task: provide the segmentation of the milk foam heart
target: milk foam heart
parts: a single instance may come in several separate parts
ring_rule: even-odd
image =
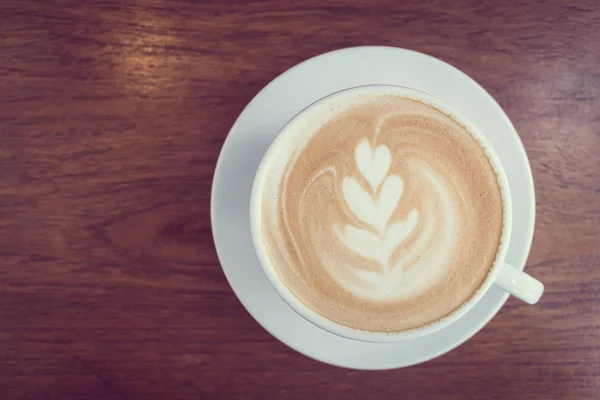
[[[344,100],[338,107],[332,106],[296,126],[297,131],[278,153],[278,158],[272,161],[263,187],[261,225],[266,252],[277,275],[296,297],[314,311],[335,322],[358,329],[378,331],[398,331],[427,325],[451,313],[472,296],[485,279],[496,257],[502,232],[503,214],[502,195],[495,172],[482,147],[463,126],[434,107],[398,96],[374,95]]]
[[[360,141],[356,148],[355,155],[357,168],[369,184],[372,190],[376,190],[383,181],[387,175],[391,164],[391,155],[387,146],[383,145],[378,146],[374,152],[372,149],[368,139],[365,138]]]

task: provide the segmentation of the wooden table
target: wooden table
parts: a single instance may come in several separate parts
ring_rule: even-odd
[[[599,399],[600,393],[600,8],[596,1],[487,2],[483,1],[349,1],[344,4],[324,1],[282,2],[274,0],[204,4],[178,0],[94,1],[45,1],[1,0],[0,13],[0,399],[260,399],[264,398],[455,399]],[[531,161],[537,190],[537,226],[527,271],[546,283],[546,294],[534,308],[511,299],[492,322],[464,346],[421,366],[384,372],[363,372],[330,367],[297,354],[264,331],[242,307],[226,281],[212,244],[209,214],[210,186],[219,150],[233,121],[253,95],[275,76],[304,59],[333,49],[358,45],[390,45],[423,51],[453,64],[479,81],[502,105],[520,133]]]

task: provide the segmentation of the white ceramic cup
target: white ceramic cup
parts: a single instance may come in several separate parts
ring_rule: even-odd
[[[284,126],[265,154],[256,173],[251,194],[250,211],[250,223],[253,242],[258,258],[267,277],[276,291],[288,305],[304,318],[319,327],[337,335],[357,340],[373,342],[387,342],[405,340],[425,335],[443,328],[460,318],[476,304],[494,283],[511,294],[530,304],[536,304],[544,290],[543,284],[534,278],[504,261],[510,238],[512,226],[512,206],[508,182],[500,161],[485,137],[469,120],[454,109],[432,96],[417,90],[398,86],[384,85],[369,85],[347,89],[333,93],[313,103],[301,111]],[[262,236],[261,211],[262,193],[267,173],[271,167],[273,160],[292,147],[301,129],[303,135],[313,135],[321,125],[333,115],[330,110],[344,107],[359,101],[361,95],[394,95],[420,101],[436,108],[453,118],[467,129],[484,148],[498,176],[498,181],[502,192],[504,222],[501,240],[496,259],[484,282],[470,298],[452,313],[433,323],[421,327],[395,332],[377,332],[355,329],[332,321],[322,316],[302,303],[280,280],[265,249]]]

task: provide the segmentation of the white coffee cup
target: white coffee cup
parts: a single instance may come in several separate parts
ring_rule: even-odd
[[[333,93],[311,104],[291,119],[281,130],[265,154],[257,171],[252,188],[250,207],[250,222],[253,241],[260,263],[268,279],[281,298],[300,315],[317,326],[334,334],[352,339],[373,342],[387,342],[405,340],[425,335],[438,330],[457,320],[473,307],[484,295],[491,286],[495,284],[511,294],[530,304],[536,304],[544,290],[543,284],[534,278],[504,261],[510,238],[512,226],[512,206],[508,182],[500,161],[487,139],[469,120],[456,110],[430,95],[414,89],[388,85],[369,85],[347,89]],[[498,176],[499,185],[503,194],[503,208],[504,221],[500,244],[496,259],[484,282],[471,297],[452,313],[433,323],[413,329],[396,332],[377,332],[361,330],[342,325],[325,318],[302,303],[280,280],[265,249],[262,236],[261,213],[262,191],[266,177],[267,167],[280,152],[283,146],[294,140],[292,127],[297,126],[319,114],[322,119],[331,104],[353,99],[361,95],[395,95],[423,102],[451,116],[468,130],[483,146]]]

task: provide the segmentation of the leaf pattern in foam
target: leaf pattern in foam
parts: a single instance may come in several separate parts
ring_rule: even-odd
[[[397,175],[388,175],[391,163],[391,154],[387,146],[383,145],[378,146],[374,151],[367,139],[362,139],[355,150],[355,160],[359,171],[369,185],[371,190],[365,188],[352,176],[346,176],[342,182],[342,189],[343,197],[350,211],[360,220],[377,231],[377,233],[349,224],[335,228],[338,237],[344,245],[362,257],[373,260],[378,261],[381,266],[381,271],[372,271],[361,268],[351,268],[352,272],[360,281],[369,286],[376,285],[369,290],[384,290],[388,295],[402,275],[401,266],[390,272],[390,258],[395,249],[414,231],[419,219],[419,212],[415,209],[410,211],[405,220],[391,222],[391,218],[399,203],[404,190],[404,181]],[[357,284],[353,283],[352,288]]]

